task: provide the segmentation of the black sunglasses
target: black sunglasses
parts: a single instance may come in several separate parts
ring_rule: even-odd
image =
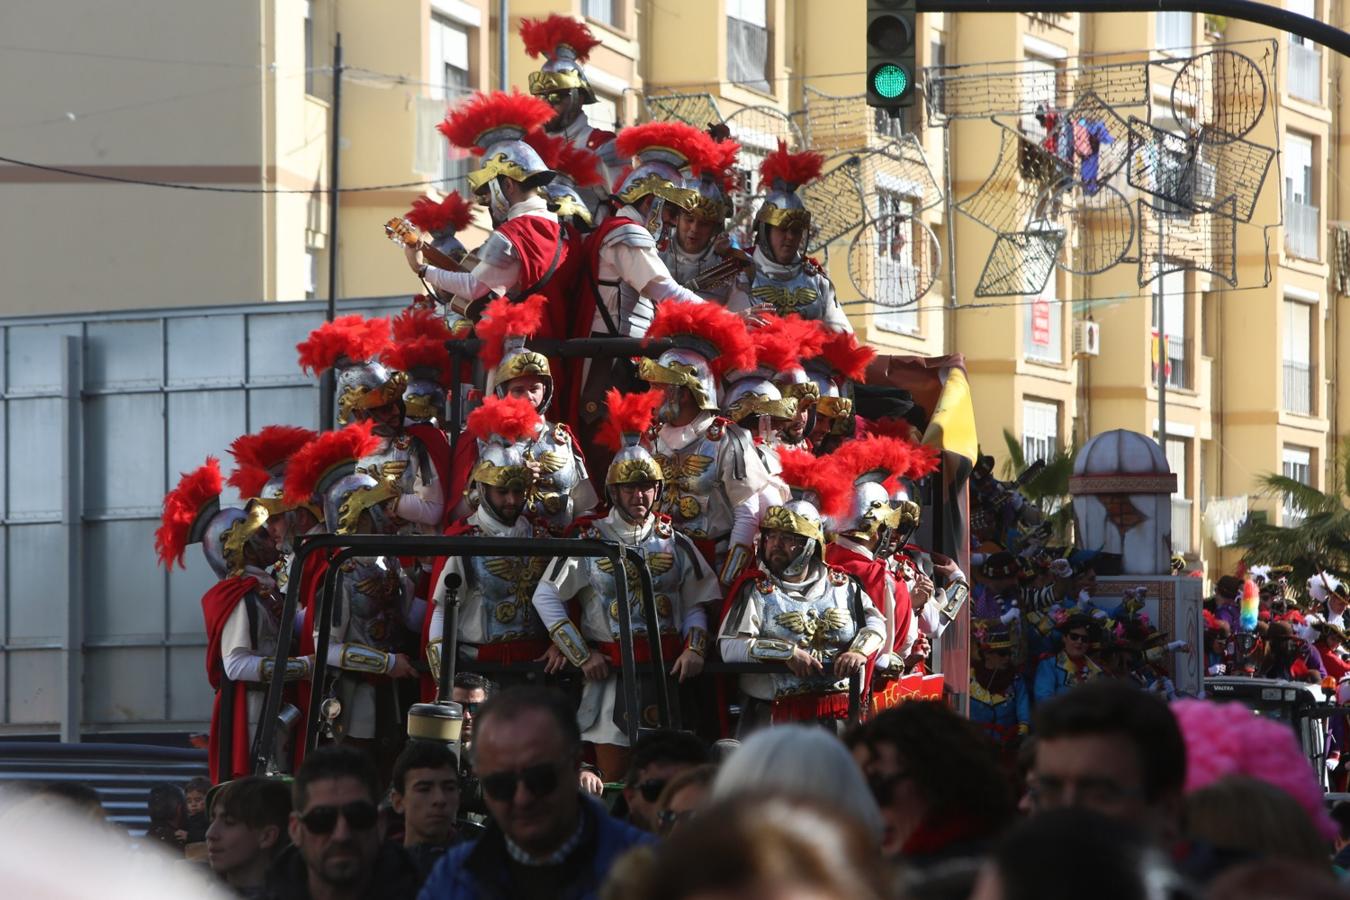
[[[476,715],[479,708],[482,704],[481,702],[467,702],[460,704],[464,712],[470,715]]]
[[[307,830],[316,835],[325,835],[331,833],[336,827],[339,816],[345,819],[353,830],[364,831],[376,826],[378,818],[378,808],[368,801],[355,801],[341,806],[317,806],[298,818]]]
[[[1080,642],[1085,642],[1089,640],[1089,636],[1085,634],[1071,632],[1066,634],[1066,639],[1068,639]]]
[[[523,783],[527,791],[536,798],[542,798],[550,795],[559,787],[559,773],[557,765],[552,763],[543,763],[520,770],[494,773],[480,778],[484,793],[493,800],[500,802],[508,802],[514,797],[518,784]]]
[[[655,803],[668,783],[669,779],[648,779],[639,783],[637,787],[641,795],[646,802]]]

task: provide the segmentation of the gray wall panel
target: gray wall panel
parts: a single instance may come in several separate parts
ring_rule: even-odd
[[[61,525],[9,525],[9,559],[23,562],[12,567],[9,574],[9,590],[5,599],[9,612],[8,644],[12,646],[57,641],[64,632],[63,611],[59,598],[54,598],[53,579],[65,571],[66,557]]]
[[[164,494],[164,397],[159,394],[129,394],[88,397],[84,402],[85,478],[85,513],[97,516],[110,514],[139,515],[159,512]]]
[[[282,314],[263,314],[250,316],[248,324],[248,369],[251,383],[260,384],[279,381],[292,382],[303,375],[298,366],[295,345],[304,339],[309,332],[323,322],[322,315],[297,312]]]
[[[16,724],[56,723],[60,718],[61,701],[58,677],[59,658],[56,653],[48,651],[10,651],[8,655],[8,700],[9,722]]]
[[[169,696],[169,707],[168,714],[171,721],[186,722],[209,720],[214,697],[205,673],[205,646],[199,647],[174,647],[169,650],[168,664],[172,689]]]
[[[241,386],[244,381],[245,353],[244,349],[245,319],[244,315],[189,317],[167,320],[168,362],[168,385],[199,385]]]
[[[199,546],[189,547],[185,560],[186,569],[175,568],[169,576],[168,633],[174,637],[204,634],[204,623],[200,599],[217,581],[217,577],[206,562]]]
[[[84,657],[85,671],[85,708],[87,721],[91,723],[114,724],[163,721],[165,714],[165,651],[161,648],[113,648],[86,650]]]
[[[86,390],[100,390],[112,387],[157,387],[163,382],[164,346],[161,321],[152,319],[115,322],[98,322],[88,324],[85,335],[85,360],[84,381]]]
[[[59,459],[61,401],[54,399],[7,400],[8,416],[7,486],[8,494],[7,519],[14,520],[55,518],[59,516],[63,475],[55,459]]]
[[[7,378],[6,383],[7,391],[12,394],[39,393],[52,393],[59,389],[62,374],[61,341],[66,336],[79,336],[84,328],[79,322],[55,325],[14,325],[7,328]]]
[[[273,424],[297,425],[314,429],[318,429],[319,411],[318,406],[319,396],[317,387],[294,387],[290,388],[261,388],[248,391],[250,429],[256,431],[266,425]]]
[[[163,573],[156,569],[153,538],[156,523],[147,519],[88,523],[84,530],[86,629],[86,639],[93,642],[114,638],[135,638],[159,641],[165,633],[165,581]]]
[[[228,478],[235,462],[227,451],[229,444],[247,429],[244,390],[204,390],[168,394],[169,460],[169,488],[176,484],[179,474],[200,467],[208,455],[219,459],[223,475]],[[237,492],[227,485],[222,496],[221,505],[236,505],[239,501]]]

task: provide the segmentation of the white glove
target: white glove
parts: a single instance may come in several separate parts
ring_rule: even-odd
[[[1189,653],[1189,645],[1186,641],[1176,640],[1168,643],[1165,647],[1166,651],[1173,652],[1180,651]]]
[[[1091,604],[1091,597],[1087,590],[1080,590],[1077,600],[1078,608],[1086,610]]]
[[[1340,766],[1340,758],[1339,754],[1329,754],[1325,761],[1325,765],[1328,772],[1330,773],[1334,772]]]
[[[1056,577],[1062,579],[1066,579],[1072,577],[1073,573],[1073,568],[1067,559],[1060,558],[1053,561],[1049,568],[1050,573]]]
[[[1226,665],[1221,663],[1210,666],[1206,671],[1206,674],[1213,676],[1223,675],[1226,674]]]
[[[1000,622],[1005,625],[1011,624],[1019,619],[1021,614],[1019,608],[1014,605],[1000,617]]]

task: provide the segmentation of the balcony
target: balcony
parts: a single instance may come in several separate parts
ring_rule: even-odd
[[[1286,360],[1283,364],[1283,407],[1286,412],[1310,416],[1313,412],[1314,368],[1310,363],[1290,361]]]
[[[1321,53],[1318,48],[1304,44],[1291,41],[1289,45],[1288,70],[1288,89],[1290,96],[1313,103],[1322,103],[1322,80]]]
[[[1284,205],[1284,244],[1286,254],[1293,257],[1314,261],[1320,260],[1319,241],[1320,211],[1318,207],[1287,199]]]
[[[1171,525],[1172,549],[1173,553],[1188,554],[1195,552],[1192,543],[1192,501],[1183,497],[1172,496],[1171,501],[1172,520]]]

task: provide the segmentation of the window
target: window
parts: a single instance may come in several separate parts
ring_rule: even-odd
[[[1169,388],[1188,389],[1190,385],[1188,366],[1188,338],[1185,277],[1185,272],[1168,272],[1153,282],[1152,342],[1153,383],[1157,382],[1157,366],[1160,355],[1159,348],[1158,298],[1162,301],[1161,345],[1165,349],[1166,383]]]
[[[915,336],[920,330],[917,289],[921,274],[914,266],[914,230],[917,226],[913,222],[915,199],[897,191],[880,188],[876,191],[877,217],[883,223],[878,235],[878,258],[873,277],[894,287],[875,291],[874,296],[893,298],[896,308],[888,309],[880,305],[874,308],[874,324],[881,330]]]
[[[930,57],[929,64],[931,68],[940,71],[946,64],[945,44],[943,35],[935,32],[935,37],[930,43]],[[940,77],[934,80],[934,90],[925,100],[932,105],[930,111],[940,113],[944,110],[943,96],[942,91],[943,83]]]
[[[430,50],[432,91],[439,96],[432,98],[440,101],[440,115],[444,114],[444,106],[456,102],[469,91],[469,35],[466,29],[440,16],[432,16],[430,33]],[[441,189],[447,192],[456,188],[455,181],[466,176],[469,168],[469,154],[452,146],[447,141],[439,140],[441,161],[440,176],[447,180]]]
[[[1059,428],[1060,404],[1052,401],[1046,401],[1024,398],[1023,403],[1023,452],[1025,463],[1030,464],[1038,460],[1048,460],[1059,448]]]
[[[1171,497],[1173,551],[1185,554],[1193,552],[1191,537],[1191,520],[1192,502],[1188,497],[1188,465],[1190,441],[1183,438],[1176,438],[1169,436],[1164,443],[1164,452],[1170,469],[1176,476],[1177,489]]]
[[[1058,110],[1061,78],[1060,68],[1056,60],[1028,55],[1022,65],[1019,79],[1021,92],[1020,105],[1022,110],[1021,123],[1023,133],[1039,141],[1047,136],[1046,123],[1036,114],[1042,110],[1052,112]]]
[[[306,279],[304,295],[306,300],[316,299],[319,280],[319,264],[320,250],[311,247],[306,249]]]
[[[1285,477],[1305,485],[1313,486],[1312,475],[1312,450],[1307,448],[1284,446],[1282,456],[1282,473]],[[1304,514],[1295,508],[1286,500],[1282,508],[1282,524],[1287,527],[1295,525],[1302,521]]]
[[[730,81],[765,93],[771,93],[770,76],[770,36],[767,17],[767,0],[727,0],[727,76]]]
[[[313,95],[315,92],[315,72],[314,17],[313,0],[306,0],[303,37],[304,43],[304,75],[305,93]]]
[[[1284,302],[1283,367],[1283,391],[1284,409],[1292,413],[1309,415],[1314,412],[1314,390],[1312,341],[1313,319],[1317,309],[1316,305],[1286,298]]]
[[[1024,355],[1027,359],[1053,363],[1062,363],[1062,306],[1057,295],[1057,277],[1053,272],[1040,295],[1032,299],[1031,303],[1023,307],[1024,329],[1023,341]]]
[[[583,15],[587,18],[618,30],[621,25],[621,8],[623,0],[583,0]]]
[[[1321,53],[1318,47],[1299,35],[1289,34],[1288,93],[1298,98],[1320,104],[1322,97]],[[1311,18],[1317,18],[1315,0],[1286,0],[1285,6],[1291,12]]]
[[[1156,50],[1165,51],[1189,50],[1193,43],[1193,15],[1189,12],[1157,12],[1155,16],[1155,38]]]
[[[1284,149],[1285,225],[1285,248],[1287,253],[1298,258],[1315,260],[1319,258],[1318,239],[1321,212],[1315,204],[1314,183],[1314,143],[1311,137],[1290,132],[1286,134]]]

